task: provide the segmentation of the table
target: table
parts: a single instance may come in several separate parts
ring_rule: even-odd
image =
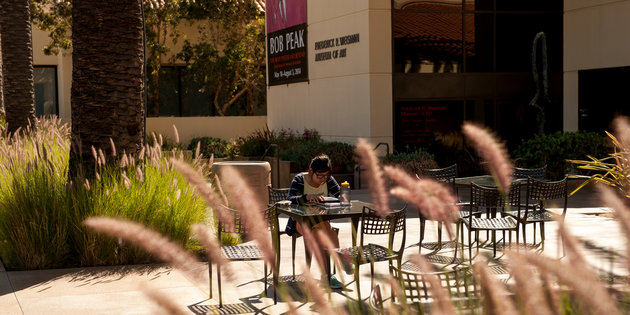
[[[297,224],[306,224],[309,228],[320,222],[337,219],[346,218],[351,219],[352,225],[352,247],[356,246],[358,222],[362,214],[363,208],[365,206],[369,206],[372,204],[352,199],[350,206],[330,207],[325,207],[313,204],[308,204],[300,205],[296,204],[284,205],[280,203],[276,204],[278,214],[284,214],[296,220]],[[311,259],[310,251],[306,243],[306,239],[304,245],[306,254],[307,266],[310,267]]]

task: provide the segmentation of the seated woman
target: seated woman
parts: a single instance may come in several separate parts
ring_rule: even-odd
[[[297,174],[291,183],[287,199],[294,204],[316,203],[323,201],[325,196],[329,196],[339,197],[340,193],[340,186],[331,175],[331,165],[329,157],[325,153],[313,158],[310,163],[308,171]],[[331,240],[335,248],[339,248],[339,239],[337,234],[332,228],[329,221],[325,221],[312,226],[313,231],[320,230]],[[285,231],[289,236],[296,232],[302,235],[301,226],[296,225],[296,221],[290,218]],[[330,283],[332,288],[341,288],[342,284],[336,279],[334,275],[331,275]],[[323,244],[318,244],[323,249]]]

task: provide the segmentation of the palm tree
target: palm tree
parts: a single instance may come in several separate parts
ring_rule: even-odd
[[[90,0],[74,0],[72,11],[72,29],[73,63],[71,99],[72,121],[72,141],[74,148],[70,163],[70,171],[77,172],[78,165],[92,165],[91,148],[99,148],[111,153],[110,138],[115,142],[118,152],[134,153],[141,148],[144,138],[144,61],[142,4],[140,0],[96,1]],[[82,173],[72,173],[76,176]]]
[[[0,1],[0,32],[2,63],[2,84],[6,117],[9,132],[13,132],[20,128],[24,128],[35,118],[34,101],[34,93],[32,51],[31,26],[29,0],[14,0],[10,1]]]

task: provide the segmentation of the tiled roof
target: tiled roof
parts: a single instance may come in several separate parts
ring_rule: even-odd
[[[427,2],[418,2],[405,5],[402,11],[394,11],[393,21],[394,39],[403,40],[426,52],[438,54],[461,55],[463,27],[461,9],[461,5],[456,5],[443,3]],[[465,37],[467,44],[467,55],[474,55],[475,32],[474,15],[471,14],[466,16],[465,23]],[[416,10],[426,11],[421,13]]]

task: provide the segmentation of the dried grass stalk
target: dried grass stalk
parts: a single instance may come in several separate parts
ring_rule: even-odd
[[[552,314],[552,310],[546,302],[543,293],[541,289],[542,283],[539,277],[534,272],[531,266],[519,256],[514,254],[514,252],[508,252],[509,265],[512,270],[512,274],[516,283],[515,287],[517,295],[522,299],[524,306],[525,314],[542,314],[540,315]]]
[[[260,199],[253,193],[248,184],[234,168],[230,167],[225,167],[222,171],[225,186],[230,196],[239,196],[233,199],[235,205],[242,213],[242,218],[247,228],[249,236],[256,241],[260,249],[264,255],[265,261],[271,266],[275,266],[275,260],[276,256],[273,248],[267,219],[263,215],[264,208]],[[225,179],[230,179],[226,183]]]
[[[84,222],[85,225],[96,231],[105,233],[113,237],[123,239],[143,248],[161,260],[166,262],[170,265],[179,270],[189,279],[197,283],[203,283],[207,282],[207,276],[198,269],[198,261],[184,250],[181,246],[171,241],[159,233],[148,228],[138,223],[123,219],[104,217],[89,217]]]
[[[213,263],[223,268],[223,273],[229,281],[234,281],[234,273],[228,261],[222,253],[221,247],[219,241],[213,233],[209,230],[207,226],[198,223],[191,226],[191,230],[193,231],[200,241],[206,250],[207,255],[209,264]]]
[[[140,287],[143,293],[152,301],[158,306],[159,310],[159,314],[167,314],[180,315],[189,314],[186,312],[178,305],[167,295],[154,288],[147,287],[149,286],[145,284]]]
[[[224,206],[228,204],[223,202],[223,200],[215,193],[210,184],[206,182],[204,177],[198,172],[183,161],[172,159],[171,162],[176,169],[183,174],[187,180],[195,189],[200,195],[212,208],[219,221],[220,221],[225,225],[227,230],[234,230],[234,218],[229,211],[225,211]]]
[[[507,315],[518,315],[514,304],[510,298],[506,289],[489,270],[487,263],[487,261],[478,261],[473,265],[474,275],[477,278],[482,290],[484,298],[484,308],[488,314]]]
[[[522,263],[536,266],[540,271],[552,274],[561,282],[573,289],[572,291],[583,304],[590,309],[592,314],[608,314],[612,315],[621,314],[614,300],[608,292],[602,285],[594,274],[583,267],[577,267],[571,264],[560,263],[556,260],[533,253],[526,253],[518,254],[511,251],[510,256],[519,256],[523,258]],[[540,306],[537,306],[536,312],[540,311]]]
[[[497,182],[500,190],[504,192],[508,192],[511,184],[512,178],[513,167],[508,157],[504,144],[498,142],[494,135],[488,130],[475,124],[467,122],[463,126],[463,132],[473,144],[479,156],[488,162],[488,166],[491,173]]]
[[[458,217],[459,207],[457,204],[457,199],[449,188],[441,183],[429,178],[419,180],[411,176],[400,167],[385,166],[384,170],[388,177],[395,181],[399,186],[392,189],[390,193],[416,206],[423,216],[431,220],[436,220],[447,223],[452,223]],[[453,236],[451,224],[445,224],[446,228],[451,237]]]
[[[630,253],[630,208],[626,205],[625,198],[620,197],[616,192],[616,191],[604,185],[599,184],[597,187],[601,196],[601,200],[605,202],[605,204],[614,210],[614,214],[621,227],[621,231],[625,237],[626,241],[626,253],[628,253]],[[626,267],[630,272],[630,256],[627,254],[626,257]]]
[[[366,168],[365,176],[368,183],[372,201],[374,204],[378,215],[385,218],[391,211],[389,207],[388,195],[385,186],[384,178],[379,163],[379,161],[374,151],[366,139],[360,138],[357,143],[355,151],[360,158],[360,164]]]
[[[435,271],[433,267],[422,255],[415,254],[412,255],[410,260],[419,267],[421,271],[425,272],[424,279],[429,283],[431,291],[436,301],[434,310],[436,314],[448,314],[455,315],[456,311],[452,302],[451,301],[448,291],[443,287],[439,278],[434,272]]]

